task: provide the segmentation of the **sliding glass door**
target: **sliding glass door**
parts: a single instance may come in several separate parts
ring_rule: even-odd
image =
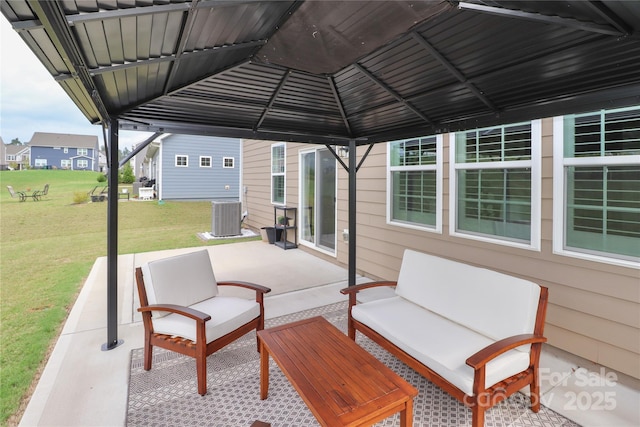
[[[301,241],[311,246],[325,250],[331,253],[335,253],[336,239],[336,161],[332,154],[326,149],[309,150],[300,153],[301,175],[300,183],[301,205],[300,219],[301,223]]]

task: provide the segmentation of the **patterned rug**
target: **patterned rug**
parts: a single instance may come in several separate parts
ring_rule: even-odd
[[[197,394],[195,364],[193,359],[155,347],[152,370],[143,371],[143,349],[132,350],[127,415],[127,426],[178,426],[249,427],[256,419],[268,422],[274,427],[306,427],[318,426],[317,421],[277,366],[271,361],[269,397],[263,401],[259,397],[259,355],[256,350],[255,332],[244,337],[208,358],[208,393],[203,397]],[[471,425],[471,411],[369,339],[358,333],[356,342],[408,381],[420,391],[414,401],[414,426],[450,427]],[[525,395],[518,393],[486,412],[485,427],[554,427],[558,426],[579,427],[577,424],[543,406],[537,415],[528,409],[529,401]],[[269,320],[267,319],[266,328],[314,316],[322,315],[345,333],[347,320],[346,301]],[[376,424],[381,427],[399,426],[399,418],[398,414]]]

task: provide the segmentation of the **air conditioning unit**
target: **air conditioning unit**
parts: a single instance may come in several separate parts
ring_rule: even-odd
[[[241,235],[241,201],[236,201],[221,200],[217,201],[212,201],[212,236],[217,237]]]

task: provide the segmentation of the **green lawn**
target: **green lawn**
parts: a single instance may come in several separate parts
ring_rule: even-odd
[[[46,355],[48,347],[53,344],[76,297],[96,258],[107,255],[107,202],[74,204],[75,192],[88,192],[97,185],[106,185],[97,181],[98,173],[81,171],[43,170],[0,171],[0,300],[0,425],[20,421],[11,417],[16,413]],[[211,205],[210,201],[196,202],[143,202],[132,201],[119,203],[119,254],[135,253],[183,247],[192,247],[234,242],[230,240],[204,242],[197,238],[196,233],[209,230],[211,225]],[[37,203],[29,199],[23,203],[11,198],[6,186],[11,185],[17,190],[43,188],[46,183],[50,183],[49,196]]]

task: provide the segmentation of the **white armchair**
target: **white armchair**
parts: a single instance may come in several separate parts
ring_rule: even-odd
[[[207,249],[199,251],[149,262],[141,267],[136,268],[136,279],[140,302],[138,311],[142,312],[145,334],[144,357],[144,370],[151,370],[153,346],[157,346],[195,358],[197,372],[198,392],[201,396],[206,394],[206,357],[254,329],[259,330],[264,329],[264,315],[263,296],[271,290],[266,287],[246,282],[216,282]],[[217,286],[238,286],[255,291],[255,301],[236,297],[219,296]]]

